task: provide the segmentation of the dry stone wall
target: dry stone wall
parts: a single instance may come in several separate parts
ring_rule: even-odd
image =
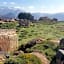
[[[16,50],[16,49],[18,45],[18,38],[16,32],[16,30],[12,29],[0,29],[0,52],[10,52]]]

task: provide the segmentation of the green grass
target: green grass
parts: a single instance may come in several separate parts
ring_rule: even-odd
[[[13,57],[13,56],[5,61],[5,64],[41,64],[41,63],[40,59],[35,56],[31,54],[21,54],[15,57]]]
[[[31,52],[36,51],[36,50],[40,52],[41,53],[45,54],[49,61],[50,60],[51,61],[53,57],[56,53],[58,45],[54,43],[47,41],[42,42],[44,43],[38,44],[37,44],[31,48],[27,48],[29,49],[26,51]]]
[[[20,37],[21,40],[20,41],[21,43],[25,43],[32,39],[40,37],[47,39],[59,39],[64,37],[64,30],[63,32],[64,28],[64,23],[60,22],[58,22],[58,23],[50,25],[49,24],[45,24],[41,23],[43,24],[39,23],[34,23],[35,26],[31,26],[28,28],[20,28],[19,35],[22,35],[21,31],[25,31],[26,33],[25,32],[24,37]],[[61,28],[61,26],[62,26],[62,27]]]
[[[52,24],[49,24],[49,23],[43,23],[41,22],[41,23],[34,23],[30,27],[22,27],[22,26],[21,27],[18,26],[18,22],[11,22],[9,23],[9,22],[8,23],[0,24],[0,27],[1,29],[16,29],[19,38],[18,38],[18,42],[20,46],[21,44],[24,44],[31,40],[35,38],[44,38],[44,39],[48,40],[48,39],[60,39],[60,38],[64,38],[64,22],[57,22],[57,23],[52,23]],[[52,58],[56,54],[56,49],[57,49],[57,47],[56,44],[54,44],[47,41],[47,42],[43,42],[42,44],[38,44],[33,47],[31,49],[28,49],[28,51],[34,51],[34,50],[39,50],[41,53],[44,53],[51,62]],[[15,63],[17,61],[20,62],[20,59],[22,60],[21,62],[24,62],[25,61],[25,62],[28,61],[28,62],[31,62],[34,61],[34,63],[33,64],[40,64],[40,63],[36,63],[36,62],[40,62],[35,59],[33,59],[33,56],[32,59],[26,59],[26,61],[25,61],[25,58],[24,58],[24,61],[23,58],[21,58],[22,56],[16,58]],[[15,58],[12,58],[12,60]],[[46,48],[47,46],[48,48]],[[32,60],[30,61],[30,60]],[[50,51],[50,52],[49,51]],[[24,55],[25,56],[25,55]],[[22,64],[22,63],[21,64]],[[23,64],[24,64],[24,63]],[[32,63],[31,64],[32,64]]]
[[[19,27],[17,22],[11,22],[9,23],[9,22],[4,24],[0,24],[0,28],[5,29],[16,29],[19,37],[19,44],[27,43],[29,40],[40,37],[47,39],[59,39],[64,37],[64,22],[59,22],[51,24],[43,23],[33,23],[32,26],[28,27],[24,28],[26,27]]]

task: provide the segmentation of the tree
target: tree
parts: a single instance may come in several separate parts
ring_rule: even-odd
[[[58,21],[58,19],[56,18],[51,19],[54,21]]]
[[[19,19],[25,19],[30,20],[34,20],[34,16],[33,16],[29,13],[19,13],[18,16]]]

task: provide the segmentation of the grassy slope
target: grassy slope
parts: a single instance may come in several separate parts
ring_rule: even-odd
[[[59,22],[54,24],[40,23],[33,23],[33,25],[27,28],[22,27],[18,27],[18,23],[16,22],[9,22],[11,23],[1,24],[0,23],[0,28],[3,28],[8,29],[6,28],[11,29],[13,29],[11,28],[17,29],[18,37],[19,35],[19,40],[20,44],[25,43],[27,43],[29,40],[40,37],[47,39],[59,39],[64,37],[64,22]]]
[[[24,34],[20,31],[23,31],[24,29],[25,34],[23,35],[25,36],[21,38],[21,36],[20,36],[21,40],[20,41],[21,43],[25,43],[30,40],[34,38],[41,37],[47,39],[59,39],[64,37],[64,23],[62,22],[58,22],[58,23],[50,25],[48,24],[40,23],[36,24],[35,22],[34,26],[30,26],[29,28],[20,28],[19,35],[20,35]]]
[[[24,44],[24,43],[27,43],[29,40],[36,38],[41,37],[46,39],[59,39],[64,37],[64,22],[59,22],[54,24],[47,24],[47,23],[33,23],[33,25],[27,28],[24,28],[24,27],[18,27],[18,23],[17,22],[16,23],[15,22],[12,23],[11,21],[10,23],[6,23],[6,24],[0,24],[0,28],[3,28],[4,29],[4,28],[7,29],[8,28],[8,29],[11,29],[14,28],[14,29],[17,29],[17,32],[19,37],[19,45]],[[55,55],[56,52],[54,48],[55,48],[55,45],[54,46],[53,45],[49,45],[48,41],[46,44],[38,44],[36,46],[31,49],[34,50],[36,49],[42,52],[44,52],[47,55],[47,57],[50,61],[51,59]],[[48,46],[48,49],[46,49],[44,48],[44,45]],[[49,47],[52,46],[52,47]],[[49,53],[50,50],[50,53]],[[48,43],[48,44],[47,43]],[[48,45],[49,45],[49,46]],[[45,50],[44,50],[45,49]]]
[[[4,62],[7,64],[14,64],[12,63],[17,64],[41,64],[41,60],[36,56],[32,54],[26,53],[28,54],[21,54],[17,56],[12,56]]]

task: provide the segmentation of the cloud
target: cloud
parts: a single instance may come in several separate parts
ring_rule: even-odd
[[[8,4],[6,3],[8,2],[3,2],[4,5]]]
[[[16,6],[12,8],[16,9],[25,10],[26,10],[25,7],[21,6]]]
[[[29,9],[34,9],[36,7],[32,6],[28,6]]]
[[[55,13],[64,12],[64,5],[60,5],[56,6],[50,6],[50,8],[46,8],[45,7],[44,12],[51,13]]]
[[[20,6],[17,6],[13,8],[20,9],[22,8]]]
[[[17,4],[14,2],[10,2],[10,4],[15,5],[13,4]]]
[[[13,2],[2,2],[3,5],[15,5],[17,3]]]
[[[26,6],[22,9],[25,10],[27,12],[32,12],[30,13],[34,12],[35,8],[35,6],[31,6],[33,5],[29,6]]]
[[[18,9],[23,10],[27,12],[36,13],[34,12],[45,13],[55,13],[64,12],[64,4],[60,5],[50,5],[52,6],[48,5],[50,6],[45,5],[39,6],[33,5],[25,6],[27,5],[21,6],[18,4],[14,2],[2,2],[2,5],[7,6],[9,5],[9,7],[12,7],[15,9]],[[2,9],[3,9],[3,8],[2,7]],[[11,9],[12,8],[10,8],[10,9]]]
[[[64,5],[54,6],[50,5],[52,6],[46,7],[48,6],[43,6],[39,8],[36,8],[35,6],[35,8],[31,10],[29,9],[28,11],[32,13],[38,12],[41,13],[57,13],[64,12]]]

